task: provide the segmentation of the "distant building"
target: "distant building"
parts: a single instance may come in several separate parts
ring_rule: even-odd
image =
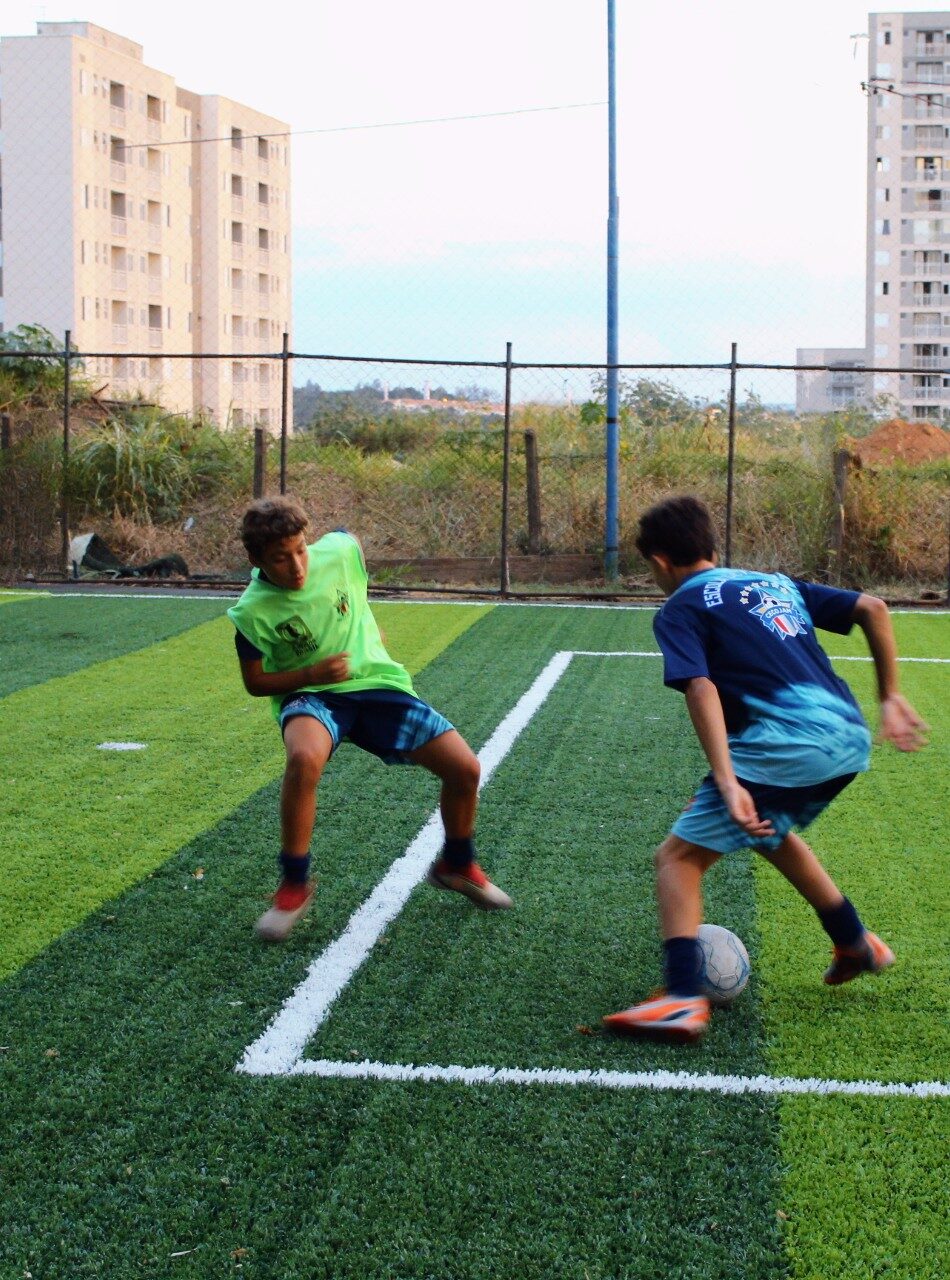
[[[279,352],[291,319],[290,166],[288,125],[229,99],[182,90],[171,76],[144,64],[142,46],[87,22],[39,22],[36,36],[0,39],[2,207],[2,271],[0,326],[8,330],[24,323],[44,325],[58,335],[70,330],[78,351],[113,353],[85,361],[103,395],[143,395],[173,409],[208,412],[217,420],[279,427],[281,398],[279,364],[260,355]],[[170,359],[171,353],[188,355],[226,353],[225,360]]]
[[[797,348],[796,353],[796,365],[829,365],[830,369],[796,372],[796,410],[800,413],[825,413],[869,404],[873,395],[872,376],[861,372],[867,365],[865,348]]]
[[[950,12],[889,12],[869,14],[869,68],[868,155],[866,340],[869,363],[899,367],[909,372],[875,377],[875,392],[892,394],[902,417],[939,420],[950,415],[950,215],[950,65]]]

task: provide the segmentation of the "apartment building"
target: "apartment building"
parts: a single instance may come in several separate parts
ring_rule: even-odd
[[[43,325],[59,335],[70,329],[74,346],[87,356],[85,367],[103,396],[140,396],[170,409],[210,414],[218,423],[260,424],[276,430],[281,422],[280,362],[263,357],[279,352],[291,322],[290,159],[289,125],[224,97],[196,94],[177,86],[172,76],[145,65],[141,45],[87,22],[39,22],[36,36],[0,39],[0,165],[2,169],[2,325],[7,331],[23,323]],[[224,355],[218,360],[194,359],[203,352]]]
[[[950,12],[891,12],[869,14],[869,67],[866,344],[869,362],[902,368],[901,375],[875,375],[874,391],[893,395],[904,417],[934,420],[950,418]]]
[[[866,353],[864,348],[797,348],[796,353],[796,366],[829,366],[821,369],[801,369],[796,372],[796,408],[798,413],[824,413],[865,406],[870,402],[872,391],[870,384],[871,375],[862,372],[866,367]]]

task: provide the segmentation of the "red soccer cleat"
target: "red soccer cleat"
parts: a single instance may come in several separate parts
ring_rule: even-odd
[[[490,881],[479,865],[473,861],[463,869],[453,868],[442,858],[431,864],[426,877],[428,883],[437,888],[461,893],[483,910],[509,909],[513,906],[512,899]]]
[[[271,906],[259,919],[256,924],[256,932],[262,940],[270,942],[280,942],[286,939],[298,921],[305,915],[312,905],[315,889],[313,881],[302,883],[293,883],[283,880],[274,895]]]

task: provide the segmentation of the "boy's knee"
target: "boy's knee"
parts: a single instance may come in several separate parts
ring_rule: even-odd
[[[316,784],[319,780],[325,760],[322,752],[306,743],[287,748],[286,772],[304,783]]]
[[[458,788],[466,792],[476,792],[479,785],[481,773],[481,766],[479,760],[473,753],[458,763],[455,773],[455,783]]]
[[[715,860],[716,855],[674,835],[669,835],[654,852],[654,867],[657,872],[685,863],[695,863],[705,868],[711,860]]]

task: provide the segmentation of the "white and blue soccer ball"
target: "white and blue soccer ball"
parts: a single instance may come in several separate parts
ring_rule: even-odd
[[[716,1005],[728,1005],[742,992],[748,980],[750,969],[748,953],[741,939],[729,930],[721,926],[713,924],[701,924],[698,934],[702,955],[701,985],[704,994]]]

